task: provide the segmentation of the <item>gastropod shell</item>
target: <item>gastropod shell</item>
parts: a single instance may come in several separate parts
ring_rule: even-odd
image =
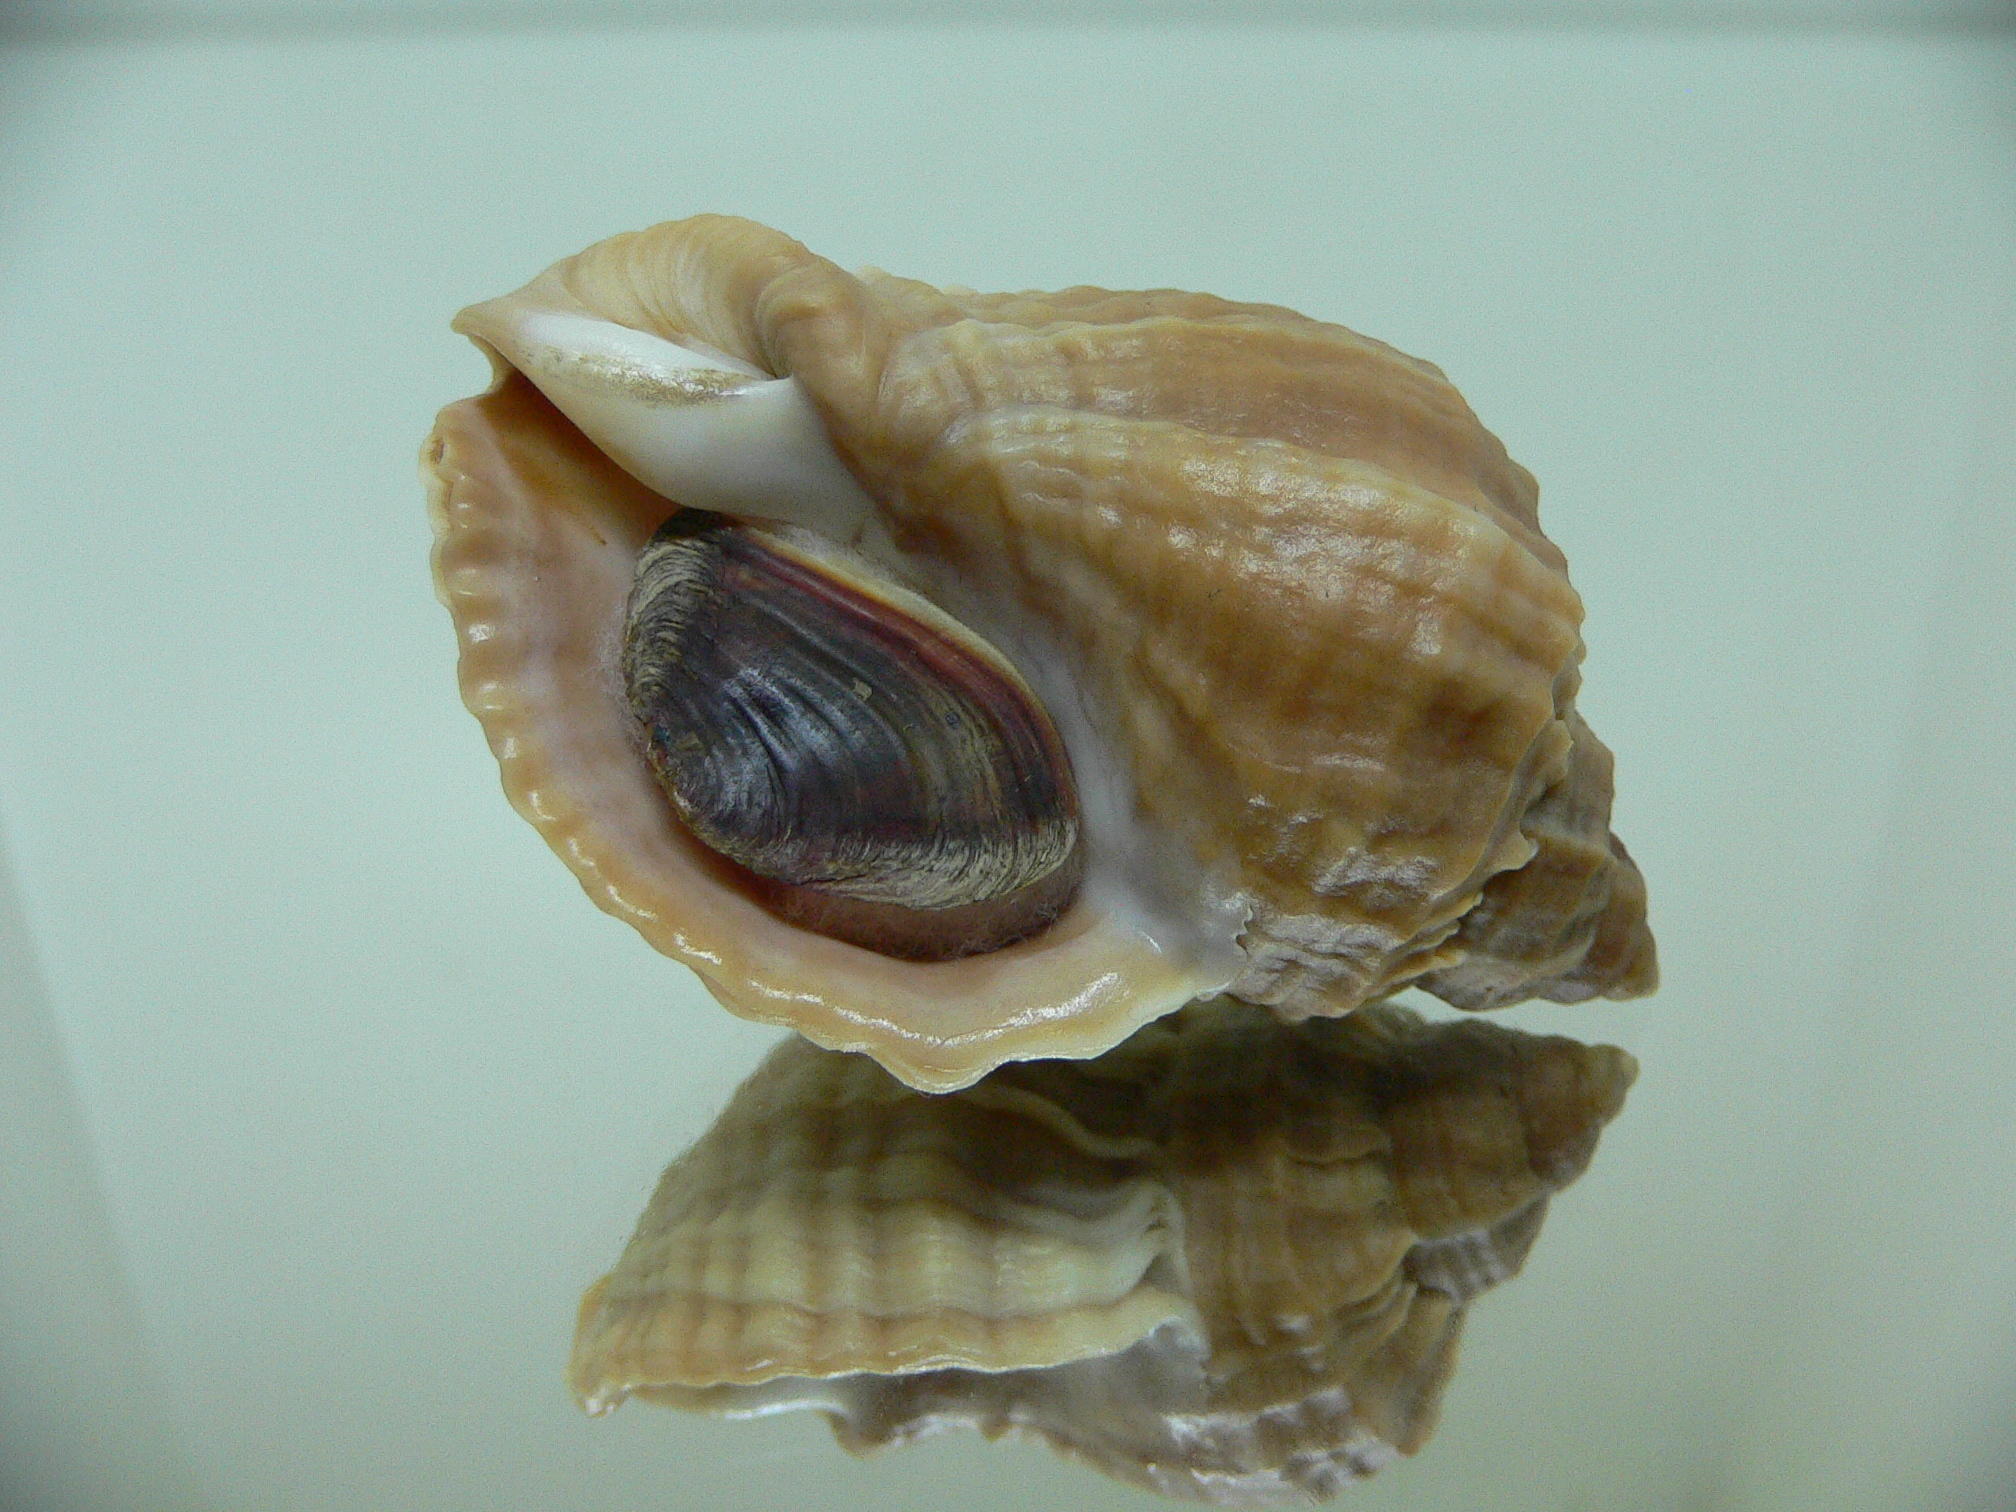
[[[491,392],[444,410],[424,455],[437,531],[436,577],[461,634],[463,695],[485,724],[511,796],[602,906],[692,967],[731,1010],[871,1055],[916,1087],[953,1089],[1014,1058],[1094,1055],[1200,995],[1227,991],[1292,1019],[1340,1015],[1415,983],[1465,1006],[1642,994],[1657,980],[1641,877],[1609,829],[1611,758],[1577,713],[1582,607],[1536,517],[1537,489],[1434,367],[1284,309],[1169,291],[991,295],[838,268],[776,231],[724,217],[701,217],[602,242],[456,322],[495,359]]]

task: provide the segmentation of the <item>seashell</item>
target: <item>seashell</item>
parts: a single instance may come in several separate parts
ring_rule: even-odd
[[[712,1129],[668,1169],[616,1269],[588,1291],[580,1311],[569,1379],[584,1408],[602,1414],[629,1397],[734,1417],[802,1407],[826,1412],[841,1444],[857,1452],[958,1424],[1032,1434],[1112,1475],[1162,1492],[1235,1505],[1320,1497],[1427,1442],[1451,1371],[1467,1303],[1520,1270],[1553,1195],[1580,1175],[1636,1072],[1625,1052],[1471,1023],[1433,1024],[1392,1005],[1286,1027],[1265,1010],[1219,998],[1163,1019],[1098,1060],[1016,1063],[953,1095],[924,1096],[865,1060],[786,1040],[747,1082]]]
[[[461,634],[463,695],[484,723],[512,797],[601,904],[696,971],[730,1009],[878,1059],[913,1086],[952,1089],[1013,1058],[1094,1055],[1194,998],[1224,990],[1296,1018],[1344,1014],[1414,982],[1464,1005],[1643,994],[1657,981],[1641,878],[1609,828],[1611,759],[1577,715],[1581,605],[1536,517],[1537,489],[1434,367],[1292,311],[1170,291],[989,295],[840,270],[777,232],[723,217],[700,217],[602,243],[456,321],[495,358],[496,386],[443,412],[424,457],[437,532],[436,578]],[[681,822],[653,772],[615,665],[632,577],[643,546],[679,506],[717,512],[830,568],[852,588],[972,647],[1039,730],[1053,728],[1076,799],[1074,859],[1045,873],[1051,890],[1008,922],[841,939],[860,899],[794,912]],[[1058,852],[1066,809],[1039,803],[986,844],[944,842],[968,856]],[[858,752],[864,790],[890,778]]]

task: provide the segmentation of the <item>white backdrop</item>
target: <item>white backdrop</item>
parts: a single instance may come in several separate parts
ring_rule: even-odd
[[[592,907],[499,794],[494,764],[454,691],[450,626],[432,596],[415,452],[436,408],[485,381],[446,317],[602,234],[704,209],[754,215],[840,261],[984,287],[1179,285],[1296,306],[1437,361],[1543,485],[1542,512],[1589,606],[1585,710],[1618,757],[1618,826],[1647,874],[1667,985],[1649,1003],[1513,1010],[1508,1020],[1632,1048],[1644,1074],[1585,1181],[1557,1204],[1524,1279],[1478,1305],[1438,1439],[1347,1501],[1363,1508],[1984,1509],[2016,1506],[2016,995],[2000,966],[2016,922],[2016,46],[2007,34],[1382,27],[773,26],[159,32],[108,25],[82,40],[29,29],[0,52],[0,661],[0,1179],[0,1507],[366,1509],[1154,1506],[1036,1449],[954,1436],[856,1464],[809,1418],[730,1425],[631,1408],[588,1423],[560,1381],[576,1298],[615,1257],[660,1166],[703,1127],[769,1043]]]

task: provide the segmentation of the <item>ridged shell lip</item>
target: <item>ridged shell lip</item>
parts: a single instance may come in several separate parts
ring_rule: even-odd
[[[597,906],[632,925],[655,949],[694,968],[712,994],[737,1015],[794,1029],[827,1048],[867,1052],[908,1084],[934,1092],[965,1086],[1008,1059],[1096,1054],[1145,1023],[1225,984],[1229,970],[1181,952],[1132,922],[1094,885],[1042,935],[990,954],[934,963],[902,962],[784,925],[721,875],[718,862],[678,825],[637,747],[614,670],[618,636],[636,554],[673,506],[612,463],[523,376],[508,368],[491,392],[444,409],[422,457],[436,534],[434,577],[457,628],[463,700],[483,724],[510,800],[562,859]]]

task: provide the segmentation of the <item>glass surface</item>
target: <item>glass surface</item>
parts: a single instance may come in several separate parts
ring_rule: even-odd
[[[1647,876],[1665,983],[1650,1001],[1512,1008],[1493,1021],[1629,1049],[1643,1070],[1585,1177],[1556,1200],[1523,1275],[1476,1305],[1434,1440],[1339,1502],[1364,1507],[1993,1508],[2016,1486],[2016,1142],[2007,1138],[2016,1043],[2002,952],[2016,919],[2015,453],[2016,52],[2006,34],[996,26],[748,27],[19,43],[0,53],[0,811],[14,896],[0,899],[0,995],[7,1051],[2,1491],[27,1506],[338,1509],[1156,1506],[1038,1447],[958,1433],[852,1460],[811,1413],[732,1423],[633,1404],[603,1420],[576,1411],[563,1375],[581,1292],[615,1263],[663,1165],[704,1131],[779,1036],[721,1012],[690,977],[595,909],[498,792],[496,766],[458,697],[413,457],[436,410],[488,376],[447,318],[605,234],[707,209],[751,215],[841,262],[981,288],[1180,287],[1292,306],[1435,361],[1542,487],[1541,514],[1587,606],[1584,710],[1617,756],[1616,824]]]

